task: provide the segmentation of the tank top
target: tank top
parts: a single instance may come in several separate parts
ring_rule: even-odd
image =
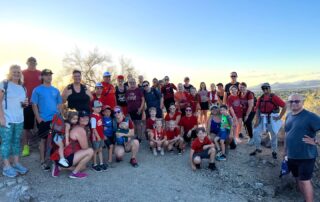
[[[68,103],[68,108],[75,109],[78,111],[83,111],[83,110],[89,113],[90,113],[90,98],[86,93],[87,87],[81,84],[80,87],[80,92],[78,93],[75,91],[74,86],[73,84],[69,84],[67,88],[72,90],[72,92],[68,97],[67,99]]]
[[[127,104],[125,96],[126,92],[126,88],[124,85],[124,90],[122,91],[121,92],[118,86],[116,86],[116,97],[117,105],[122,106],[127,106]]]
[[[219,134],[220,131],[221,123],[215,122],[215,121],[212,117],[210,125],[210,133]]]

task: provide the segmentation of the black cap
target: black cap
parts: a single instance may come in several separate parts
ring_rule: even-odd
[[[89,117],[89,113],[88,112],[83,110],[84,111],[80,111],[78,115],[80,117]]]
[[[260,86],[263,87],[269,87],[270,89],[270,84],[268,83],[264,83]]]
[[[54,73],[49,69],[43,69],[41,73],[41,75],[45,75],[52,74]]]
[[[29,57],[27,60],[27,64],[29,62],[38,62],[35,60],[37,59],[33,57]]]

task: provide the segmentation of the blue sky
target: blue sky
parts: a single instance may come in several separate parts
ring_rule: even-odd
[[[250,77],[266,78],[262,75],[269,75],[272,81],[271,73],[277,73],[294,75],[299,79],[303,79],[302,75],[320,75],[317,69],[320,67],[320,1],[282,0],[249,0],[191,1],[173,0],[145,1],[121,0],[114,1],[31,1],[6,1],[1,3],[0,10],[0,24],[6,24],[15,23],[46,30],[50,32],[76,39],[74,43],[86,42],[107,50],[111,50],[129,57],[141,72],[151,76],[149,72],[150,65],[164,65],[163,70],[159,72],[159,77],[172,70],[175,74],[186,71],[197,76],[196,80],[200,81],[203,74],[203,80],[210,82],[210,78],[205,78],[207,73],[227,76],[219,80],[228,80],[229,72],[233,70],[241,72],[244,80],[250,80],[252,84],[262,83]],[[277,79],[284,79],[288,76],[274,78]],[[61,51],[68,50],[61,47]],[[0,62],[6,63],[4,58]],[[22,35],[25,30],[21,30]],[[200,70],[201,74],[197,74]]]

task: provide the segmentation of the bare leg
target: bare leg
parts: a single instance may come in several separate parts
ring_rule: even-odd
[[[43,163],[45,162],[45,151],[46,143],[46,139],[42,139],[41,138],[39,147],[40,153],[40,162]]]
[[[89,162],[92,158],[94,152],[91,148],[87,148],[89,149],[81,150],[79,151],[74,154],[73,164],[76,165],[75,170],[74,168],[73,173],[77,173],[78,172],[85,169],[86,167],[87,162]]]
[[[313,187],[311,181],[312,180],[307,180],[303,181],[299,180],[299,185],[300,189],[304,196],[305,201],[308,202],[313,202],[314,200]]]
[[[215,158],[216,152],[214,148],[211,148],[209,151],[210,159],[209,163],[214,163],[215,162]]]
[[[221,138],[220,142],[222,154],[225,154],[225,140],[222,140]]]
[[[112,163],[112,157],[113,153],[114,145],[110,145],[110,147],[108,151],[108,162],[111,163]]]
[[[103,156],[102,149],[101,147],[98,151],[98,152],[100,163],[101,166],[103,163]]]
[[[131,144],[132,156],[132,158],[136,158],[137,154],[139,150],[139,141],[137,140],[133,140]]]

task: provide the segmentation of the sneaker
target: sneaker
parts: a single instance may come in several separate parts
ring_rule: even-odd
[[[138,167],[139,166],[137,160],[135,158],[131,158],[130,160],[130,164],[134,167]]]
[[[177,148],[178,152],[178,155],[182,155],[182,150],[179,148]]]
[[[156,148],[153,148],[153,155],[156,156],[157,156],[157,152]]]
[[[117,158],[116,156],[116,162],[118,163],[122,161],[122,158]]]
[[[26,174],[28,171],[28,169],[23,166],[19,163],[15,164],[13,167],[16,171],[17,172],[22,175]]]
[[[87,177],[88,175],[85,173],[80,172],[74,173],[72,172],[69,176],[69,178],[76,179],[82,179]]]
[[[208,168],[213,171],[217,169],[215,163],[209,163],[209,164]]]
[[[44,162],[42,163],[41,164],[41,169],[45,171],[50,171],[50,166],[49,166]]]
[[[244,138],[244,135],[241,133],[239,133],[239,138]]]
[[[106,171],[108,167],[108,165],[106,164],[100,164],[99,166],[102,171]]]
[[[22,153],[22,157],[25,157],[30,155],[30,149],[29,145],[24,145]]]
[[[242,142],[239,138],[235,138],[235,140],[237,144]]]
[[[250,138],[247,143],[247,144],[251,146],[254,145],[254,141],[253,138]]]
[[[201,165],[199,164],[195,164],[196,168],[197,169],[201,169]]]
[[[164,149],[162,148],[160,153],[163,157],[164,153]]]
[[[18,173],[17,172],[13,167],[10,166],[6,168],[3,168],[3,170],[2,174],[5,176],[12,178],[16,177]]]
[[[97,172],[101,172],[102,171],[99,165],[94,165],[93,164],[92,169]]]
[[[68,167],[69,165],[69,161],[68,163],[67,159],[63,158],[60,158],[59,163],[60,164],[64,167]]]
[[[53,164],[51,173],[52,175],[52,177],[58,177],[60,172],[59,167],[55,164]]]
[[[253,156],[254,156],[258,153],[261,153],[263,151],[260,149],[256,149],[256,150],[252,152],[248,155]]]
[[[277,153],[276,152],[272,152],[272,155],[273,159],[277,159]]]
[[[221,156],[220,154],[220,156],[216,158],[216,160],[221,161],[225,161],[226,160],[226,156],[222,154]]]

